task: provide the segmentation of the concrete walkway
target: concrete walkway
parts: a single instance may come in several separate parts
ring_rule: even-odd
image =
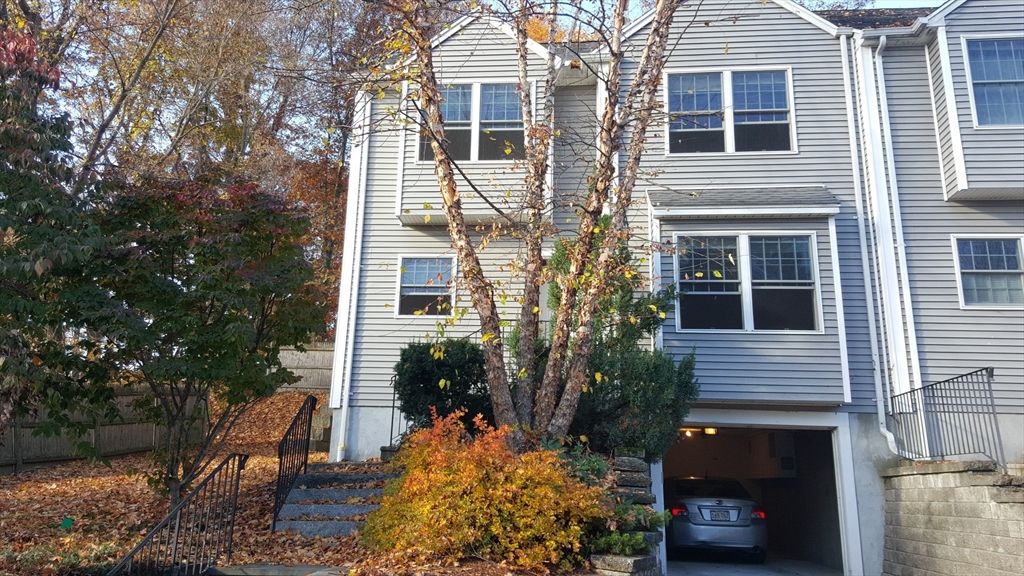
[[[764,564],[755,564],[744,562],[740,559],[721,557],[703,557],[681,561],[668,561],[667,576],[842,576],[842,572],[823,566],[802,560],[783,558],[774,558],[770,557]]]

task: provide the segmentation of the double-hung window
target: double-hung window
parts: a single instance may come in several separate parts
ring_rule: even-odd
[[[676,235],[678,291],[680,295],[678,326],[682,329],[774,330],[816,330],[819,326],[819,302],[813,239],[811,235]]]
[[[452,313],[453,276],[455,265],[453,258],[445,256],[400,257],[400,278],[397,310],[399,316],[414,316],[423,315],[446,316]]]
[[[966,48],[969,65],[971,90],[974,107],[976,126],[1011,126],[1024,125],[1024,37],[1011,39],[986,39],[966,40]]]
[[[1020,238],[997,238],[993,239],[965,238],[954,238],[963,306],[1018,307],[1024,306],[1024,270]]]
[[[793,149],[793,127],[789,85],[789,73],[785,70],[757,70],[668,74],[667,80],[667,111],[669,116],[668,153],[691,153],[789,151]]]
[[[453,160],[460,161],[523,159],[524,133],[521,104],[515,83],[496,83],[492,84],[455,84],[442,87],[441,115],[444,122],[449,155]],[[431,161],[434,157],[431,145],[431,135],[423,134],[420,139],[418,159],[422,161]]]

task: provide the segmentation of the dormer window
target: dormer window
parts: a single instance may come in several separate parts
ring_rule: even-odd
[[[667,77],[667,111],[669,116],[668,153],[716,153],[793,151],[794,143],[789,74],[788,70],[747,70],[741,71],[670,73]]]
[[[1024,38],[1012,39],[988,39],[966,40],[966,50],[969,63],[970,84],[976,126],[1015,126],[1024,125]]]
[[[448,151],[452,159],[458,161],[497,161],[523,158],[524,132],[520,100],[514,83],[495,83],[491,84],[455,84],[442,86],[441,114],[445,124],[445,134],[449,144]],[[423,135],[420,139],[418,157],[420,161],[433,161],[430,135]]]

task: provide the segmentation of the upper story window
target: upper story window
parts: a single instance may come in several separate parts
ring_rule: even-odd
[[[455,264],[454,258],[445,256],[423,257],[400,257],[400,275],[397,311],[399,316],[416,316],[423,315],[446,316],[452,314],[453,275]]]
[[[980,239],[976,238],[956,238],[955,242],[958,261],[962,302],[964,306],[1016,307],[1024,305],[1024,268],[1021,256],[1021,238]]]
[[[680,297],[678,326],[682,329],[774,330],[799,330],[812,331],[818,329],[818,284],[816,278],[812,235],[772,235],[760,236],[741,234],[716,236],[677,236],[677,278]]]
[[[793,128],[788,73],[784,70],[735,71],[669,74],[667,80],[667,104],[669,117],[668,152],[673,153],[755,152],[793,150]]]
[[[977,126],[1024,125],[1024,37],[1015,39],[989,39],[967,40],[966,44],[969,64],[971,88]]]
[[[443,86],[441,90],[442,94],[441,112],[445,125],[445,132],[449,145],[448,151],[453,160],[460,161],[523,159],[524,133],[521,104],[514,83],[497,84],[459,84]],[[418,159],[422,161],[430,161],[434,158],[428,134],[420,138]]]

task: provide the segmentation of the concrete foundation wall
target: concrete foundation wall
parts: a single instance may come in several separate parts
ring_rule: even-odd
[[[890,576],[969,574],[973,576],[1024,574],[1024,478],[999,474],[992,462],[950,462],[910,464],[885,471],[885,541],[883,573]]]

